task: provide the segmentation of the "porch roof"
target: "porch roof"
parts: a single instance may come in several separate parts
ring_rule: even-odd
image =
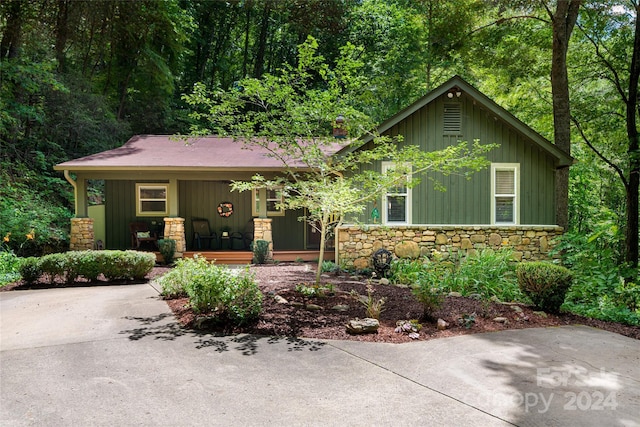
[[[81,171],[100,170],[130,170],[135,169],[158,170],[217,170],[221,171],[236,170],[258,171],[263,170],[283,170],[283,165],[281,161],[269,156],[266,149],[255,146],[247,146],[228,137],[218,137],[212,136],[190,139],[188,144],[169,135],[135,135],[121,147],[61,163],[55,166],[55,170]],[[289,166],[302,168],[306,166],[301,162],[290,162]]]

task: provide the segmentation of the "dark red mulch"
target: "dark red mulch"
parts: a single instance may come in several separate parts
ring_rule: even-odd
[[[321,306],[322,310],[308,310],[290,303],[305,303],[300,293],[295,291],[296,285],[301,283],[312,284],[314,280],[313,268],[297,265],[279,265],[275,266],[255,266],[250,269],[255,275],[265,296],[261,315],[256,323],[242,327],[228,328],[200,320],[188,307],[188,299],[179,299],[166,301],[181,324],[214,332],[243,333],[314,338],[399,343],[413,341],[407,334],[395,333],[397,320],[422,319],[422,307],[414,298],[409,289],[390,285],[374,285],[374,296],[376,300],[384,297],[386,301],[380,317],[380,327],[377,334],[351,335],[346,332],[345,326],[350,319],[366,317],[364,306],[349,294],[354,290],[361,295],[367,295],[366,279],[357,279],[342,275],[323,275],[323,285],[333,284],[335,294],[312,298],[305,302]],[[544,316],[534,312],[532,307],[520,305],[522,312],[518,313],[509,304],[489,303],[463,297],[447,297],[441,307],[433,313],[433,319],[421,320],[423,327],[420,333],[420,340],[502,330],[581,324],[607,330],[640,340],[640,328],[585,318],[571,314],[550,315]],[[448,323],[447,330],[437,330],[436,321],[439,317]],[[273,299],[276,294],[285,298],[290,304],[280,304]],[[337,305],[348,305],[349,309],[343,313],[331,308]],[[507,318],[507,324],[494,321],[498,316]],[[465,322],[465,318],[474,320]]]

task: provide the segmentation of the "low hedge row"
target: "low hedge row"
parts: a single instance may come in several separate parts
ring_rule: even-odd
[[[42,279],[52,283],[60,280],[69,285],[82,277],[90,281],[96,280],[101,273],[106,280],[141,280],[151,271],[157,259],[154,253],[131,251],[102,250],[100,251],[74,251],[51,254],[40,257],[30,257],[23,260],[20,267],[20,273],[24,281],[30,284],[34,283]]]

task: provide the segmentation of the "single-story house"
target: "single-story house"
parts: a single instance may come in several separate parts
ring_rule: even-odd
[[[462,141],[501,144],[486,155],[491,166],[474,174],[471,181],[459,176],[435,177],[447,188],[439,192],[426,180],[414,188],[396,189],[370,205],[361,217],[340,227],[335,233],[335,256],[338,261],[365,267],[373,251],[382,247],[395,251],[408,250],[414,255],[491,247],[511,246],[521,259],[545,257],[554,237],[562,233],[555,220],[555,171],[571,164],[573,159],[462,79],[457,75],[381,124],[378,130],[381,134],[404,135],[403,144],[413,144],[431,152]],[[282,164],[257,148],[248,148],[230,138],[205,137],[186,143],[166,135],[139,135],[132,138],[121,147],[59,164],[54,169],[63,172],[75,189],[76,210],[71,233],[72,249],[94,248],[99,235],[104,249],[123,249],[135,246],[128,226],[135,222],[147,222],[159,234],[178,241],[178,252],[204,250],[194,227],[194,219],[205,219],[217,237],[213,249],[234,249],[233,242],[221,240],[237,232],[255,239],[270,240],[274,251],[312,251],[318,248],[318,233],[298,219],[302,213],[275,209],[280,194],[276,191],[230,192],[229,183],[235,180],[247,180],[257,173],[270,177],[282,172]],[[99,214],[94,214],[88,202],[87,188],[90,180],[104,180],[104,206]],[[236,250],[248,250],[246,243],[237,242]],[[367,149],[368,140],[359,142],[358,149]],[[376,167],[385,168],[382,161]]]

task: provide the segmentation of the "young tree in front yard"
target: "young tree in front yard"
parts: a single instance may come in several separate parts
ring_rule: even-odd
[[[363,212],[367,202],[378,198],[390,188],[401,185],[415,186],[419,181],[419,177],[428,171],[437,171],[446,175],[455,173],[468,175],[489,165],[483,154],[496,146],[463,142],[440,151],[424,152],[416,146],[402,146],[402,137],[393,139],[375,134],[375,123],[356,107],[368,101],[367,79],[357,73],[363,64],[358,61],[360,49],[352,45],[343,46],[338,62],[331,68],[317,52],[317,42],[311,36],[299,48],[297,67],[287,66],[277,75],[265,74],[259,79],[248,78],[240,81],[230,90],[211,93],[201,84],[196,85],[192,93],[183,97],[194,109],[192,116],[202,124],[193,130],[194,135],[211,134],[229,135],[247,145],[263,147],[275,158],[281,161],[285,172],[282,176],[268,179],[258,175],[248,182],[233,182],[232,189],[240,191],[261,188],[281,188],[284,193],[283,209],[306,209],[306,215],[301,219],[318,228],[321,234],[320,247],[320,261],[324,255],[326,238],[338,218]],[[372,166],[379,160],[394,161],[395,167],[382,173]],[[335,125],[343,127],[351,139],[336,139],[332,133]],[[341,124],[334,122],[340,114],[346,120]],[[340,146],[345,148],[339,155],[332,155]],[[318,266],[316,284],[320,281],[320,270]],[[366,149],[357,149],[367,140]]]

